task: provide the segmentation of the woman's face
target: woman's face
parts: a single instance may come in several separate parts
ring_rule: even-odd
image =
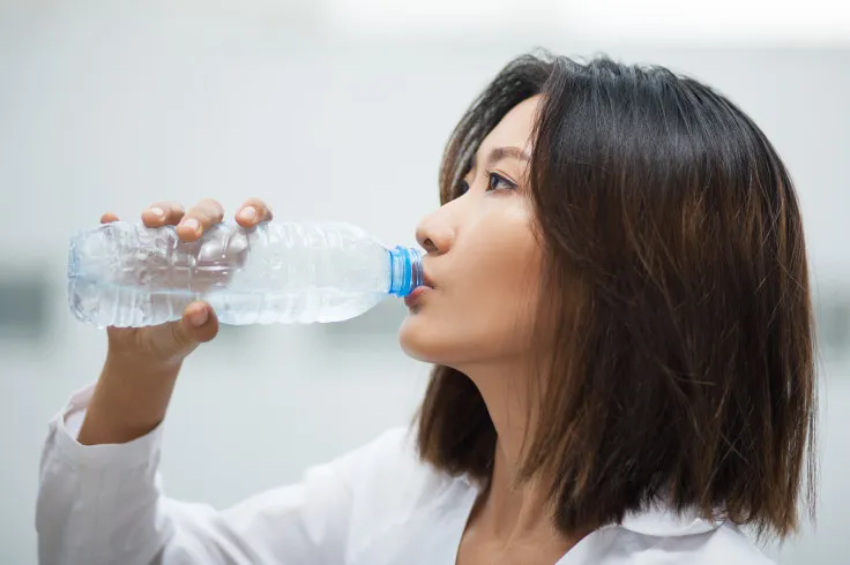
[[[540,98],[536,96],[520,103],[510,111],[482,142],[469,172],[464,179],[467,191],[423,219],[417,229],[417,240],[428,253],[424,260],[425,279],[433,285],[417,298],[400,330],[400,343],[407,354],[424,361],[449,366],[464,372],[471,367],[522,358],[527,351],[537,297],[541,252],[533,233],[533,212],[526,175],[531,148],[531,135]]]

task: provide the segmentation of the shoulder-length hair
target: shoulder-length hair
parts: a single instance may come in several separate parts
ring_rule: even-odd
[[[659,67],[626,66],[601,57],[584,64],[546,54],[521,56],[504,68],[464,115],[447,144],[439,178],[442,203],[459,196],[459,184],[481,142],[511,108],[529,97],[542,94],[529,177],[538,235],[544,255],[534,369],[538,384],[534,423],[523,450],[520,481],[538,477],[546,482],[557,526],[564,532],[618,521],[661,497],[676,509],[695,508],[706,518],[725,518],[783,538],[798,528],[797,502],[804,489],[813,515],[815,466],[814,445],[816,400],[813,323],[801,213],[791,179],[766,136],[738,107],[709,87]],[[418,448],[422,459],[451,474],[466,474],[486,483],[492,470],[496,433],[482,397],[468,377],[454,368],[435,366],[418,418]]]

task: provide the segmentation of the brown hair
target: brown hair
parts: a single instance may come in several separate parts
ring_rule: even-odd
[[[659,67],[626,66],[601,57],[583,65],[564,57],[525,55],[511,62],[476,100],[455,129],[446,148],[440,174],[441,202],[452,201],[481,141],[513,106],[534,95],[543,95],[535,134],[529,183],[544,260],[533,372],[538,376],[534,425],[524,447],[520,479],[545,478],[558,527],[565,532],[612,523],[662,497],[675,509],[695,508],[706,518],[722,517],[783,538],[798,527],[797,503],[805,482],[809,511],[814,515],[814,425],[816,405],[813,326],[803,229],[797,198],[787,171],[762,131],[734,104],[710,88]],[[480,393],[466,375],[450,367],[435,366],[418,418],[418,447],[422,459],[451,474],[465,473],[486,483],[492,470],[496,433]]]

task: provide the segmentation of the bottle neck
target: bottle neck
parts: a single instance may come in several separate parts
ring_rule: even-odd
[[[388,293],[400,297],[404,297],[410,294],[414,289],[423,284],[423,278],[422,255],[420,251],[414,248],[410,248],[398,246],[388,251],[390,260],[390,280]]]

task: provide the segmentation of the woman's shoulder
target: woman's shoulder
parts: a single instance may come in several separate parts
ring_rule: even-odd
[[[751,565],[774,565],[774,561],[767,557],[752,540],[748,535],[731,522],[726,521],[715,531],[705,549],[705,563],[721,562],[721,557],[726,565],[746,564]]]
[[[348,536],[352,554],[362,554],[365,550],[375,551],[378,545],[383,553],[392,549],[386,544],[395,545],[409,543],[412,529],[428,525],[430,518],[458,508],[472,487],[464,477],[454,477],[436,469],[418,457],[415,428],[395,428],[386,431],[362,446],[349,452],[332,464],[337,476],[343,481],[350,496],[348,520]]]
[[[351,496],[350,539],[358,541],[356,550],[361,550],[393,531],[395,538],[403,539],[399,528],[426,523],[428,516],[441,515],[456,509],[476,488],[466,477],[449,475],[422,461],[418,454],[415,428],[394,428],[387,430],[363,445],[347,453],[332,464]],[[689,563],[693,565],[772,565],[772,561],[765,556],[744,532],[727,520],[710,521],[688,512],[675,512],[663,504],[658,504],[639,512],[628,513],[622,522],[605,527],[591,535],[574,549],[577,558],[585,554],[586,562],[602,562],[613,552],[624,557],[623,552],[638,562],[650,555],[657,557],[657,563]]]
[[[422,461],[418,454],[415,428],[396,427],[386,430],[367,443],[349,452],[335,462],[354,497],[370,497],[373,505],[377,499],[386,498],[393,500],[405,499],[410,501],[413,496],[424,497],[436,495],[459,484],[465,484],[466,478],[449,475]]]
[[[682,548],[687,551],[692,547],[692,557],[687,561],[696,565],[713,565],[719,563],[726,565],[774,565],[774,562],[763,553],[750,537],[729,521],[727,521],[715,529],[701,536],[695,536],[693,540],[681,539]]]

